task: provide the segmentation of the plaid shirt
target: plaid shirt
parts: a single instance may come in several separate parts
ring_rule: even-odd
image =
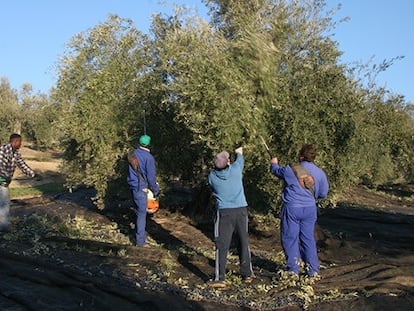
[[[28,176],[33,177],[35,176],[35,172],[25,163],[20,154],[19,150],[14,150],[9,142],[0,146],[0,177],[2,177],[10,182],[15,170],[17,165],[21,170],[22,172]]]

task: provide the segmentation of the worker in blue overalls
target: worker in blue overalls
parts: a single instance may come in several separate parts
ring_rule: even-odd
[[[287,270],[294,275],[298,277],[301,261],[305,263],[308,277],[313,277],[318,276],[320,272],[316,243],[314,235],[315,226],[317,219],[317,209],[316,200],[324,198],[327,196],[329,188],[327,177],[323,170],[317,166],[314,162],[316,155],[316,147],[310,143],[302,147],[299,153],[298,164],[292,165],[280,166],[277,157],[271,159],[270,172],[285,182],[282,194],[282,199],[283,203],[281,215],[281,242],[286,260]]]
[[[135,149],[129,163],[127,181],[131,190],[136,211],[136,223],[135,227],[136,243],[137,246],[147,246],[146,235],[146,223],[147,209],[148,193],[150,189],[153,193],[155,198],[158,196],[160,192],[159,186],[156,180],[156,168],[155,159],[148,148],[152,139],[147,135],[142,135],[139,139],[139,147]]]

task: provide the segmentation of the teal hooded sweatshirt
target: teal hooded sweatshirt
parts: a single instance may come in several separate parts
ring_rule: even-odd
[[[247,202],[245,197],[242,178],[243,178],[244,159],[242,154],[238,153],[235,162],[221,170],[214,170],[209,173],[208,182],[213,192],[214,197],[216,198],[216,208],[220,209],[227,208],[238,208],[247,206]]]

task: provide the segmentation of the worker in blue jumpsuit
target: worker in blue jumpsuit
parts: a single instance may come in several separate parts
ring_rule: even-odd
[[[316,243],[314,235],[314,231],[317,218],[317,209],[316,200],[324,198],[327,196],[329,189],[328,181],[325,172],[314,163],[316,155],[316,148],[313,144],[308,144],[303,146],[299,153],[299,166],[311,177],[311,187],[305,187],[303,182],[297,174],[295,169],[296,165],[292,165],[280,166],[276,157],[272,159],[270,168],[270,172],[285,182],[282,194],[282,198],[283,204],[281,214],[281,243],[285,255],[287,270],[295,275],[299,275],[300,265],[302,260],[305,264],[308,276],[313,277],[320,274]]]
[[[131,191],[136,211],[136,224],[135,228],[136,242],[136,246],[147,246],[146,241],[146,218],[147,212],[148,190],[152,191],[155,198],[160,194],[160,189],[156,179],[156,168],[155,159],[148,148],[152,139],[147,135],[142,135],[139,140],[139,147],[134,150],[133,154],[134,162],[130,162],[128,172],[127,181]]]

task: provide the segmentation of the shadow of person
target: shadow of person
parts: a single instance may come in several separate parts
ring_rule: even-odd
[[[201,270],[197,265],[198,264],[208,266],[214,267],[214,260],[207,257],[203,253],[182,240],[176,236],[171,231],[155,220],[164,213],[169,213],[164,211],[159,211],[155,214],[147,214],[146,230],[149,237],[153,239],[156,243],[166,250],[172,251],[177,257],[177,261],[186,269],[199,278],[204,282],[210,279],[209,275]],[[132,245],[135,245],[135,209],[131,206],[125,207],[111,208],[107,209],[101,212],[112,221],[116,222],[120,232],[128,237]],[[192,262],[197,260],[197,264]]]
[[[210,266],[214,267],[214,260],[207,257],[200,251],[190,246],[177,237],[169,230],[165,228],[154,220],[155,215],[148,215],[147,222],[147,233],[154,239],[157,244],[161,244],[164,248],[171,251],[178,252],[177,257],[177,261],[185,268],[205,282],[211,278],[196,265],[192,262],[194,257],[198,257],[197,261],[202,261]]]

